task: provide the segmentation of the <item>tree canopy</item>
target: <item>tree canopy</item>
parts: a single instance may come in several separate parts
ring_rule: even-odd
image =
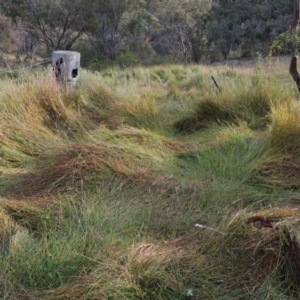
[[[29,39],[34,46],[46,49],[48,52],[56,49],[69,50],[84,45],[85,49],[92,49],[99,58],[113,61],[126,52],[143,61],[159,58],[169,58],[186,62],[199,62],[210,57],[227,59],[231,54],[238,56],[248,56],[258,51],[267,52],[271,44],[281,35],[288,31],[293,18],[294,0],[152,0],[96,0],[91,2],[84,0],[0,0],[0,10],[3,15],[10,17],[19,30],[23,31],[23,37]]]

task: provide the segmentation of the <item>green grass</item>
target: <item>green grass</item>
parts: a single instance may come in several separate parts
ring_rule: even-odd
[[[3,78],[0,82],[0,288],[0,299],[129,299],[151,300],[156,299],[298,299],[300,295],[299,194],[299,124],[300,108],[292,79],[275,65],[262,68],[242,68],[191,66],[158,66],[150,68],[107,69],[97,73],[83,70],[79,87],[75,93],[60,91],[52,81],[50,71],[36,75],[20,76],[16,79]],[[217,80],[221,91],[216,88],[211,76]]]

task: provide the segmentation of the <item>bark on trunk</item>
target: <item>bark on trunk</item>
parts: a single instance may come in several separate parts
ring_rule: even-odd
[[[300,0],[294,0],[294,17],[292,23],[291,21],[290,33],[292,34],[297,28],[299,22],[300,12]]]
[[[299,94],[300,92],[300,75],[297,67],[299,58],[297,55],[293,55],[291,59],[289,71],[292,77],[296,83]],[[290,27],[290,35],[295,34],[295,32],[299,23],[300,13],[300,0],[294,0],[294,17]]]
[[[296,83],[299,94],[300,92],[300,75],[298,70],[297,67],[299,57],[297,55],[293,55],[291,59],[290,66],[289,70],[291,75]]]

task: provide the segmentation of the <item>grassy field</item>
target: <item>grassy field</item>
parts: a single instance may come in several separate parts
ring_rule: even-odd
[[[254,64],[205,66],[158,66],[150,68],[115,69],[94,73],[82,69],[80,86],[75,94],[60,90],[52,82],[50,72],[21,73],[13,79],[3,77],[0,81],[0,285],[0,299],[80,299],[84,300],[115,299],[175,300],[184,299],[300,299],[300,211],[298,207],[300,199],[300,106],[296,86],[288,73],[289,59],[275,59],[270,62],[258,61]],[[217,81],[220,91],[215,85],[211,76]]]

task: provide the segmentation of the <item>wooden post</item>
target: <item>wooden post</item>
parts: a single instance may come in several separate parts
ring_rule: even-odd
[[[80,53],[73,51],[54,51],[52,54],[52,64],[54,76],[58,84],[71,90],[76,90],[77,83],[79,78],[80,60]]]

